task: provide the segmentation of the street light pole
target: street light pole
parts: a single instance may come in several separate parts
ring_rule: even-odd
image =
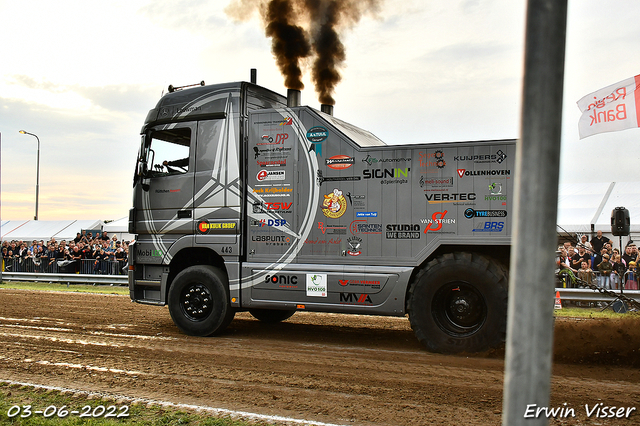
[[[39,168],[40,146],[40,141],[37,135],[27,132],[23,130],[20,130],[19,133],[34,136],[37,140],[37,173],[36,188],[36,192],[35,213],[34,220],[38,221],[38,212],[39,192],[39,172],[40,166]]]

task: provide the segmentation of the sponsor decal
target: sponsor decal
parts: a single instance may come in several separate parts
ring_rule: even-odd
[[[485,201],[505,201],[507,200],[507,196],[503,195],[485,195]],[[503,203],[503,205],[506,205],[506,203]]]
[[[268,135],[263,135],[261,138],[261,142],[259,142],[255,145],[259,146],[272,145],[276,145],[280,143],[273,140],[275,139],[272,136]],[[255,151],[258,148],[254,148],[254,153]]]
[[[465,218],[470,219],[477,217],[507,217],[507,210],[475,210],[471,208],[467,208],[464,212]]]
[[[378,216],[378,212],[357,212],[356,215],[356,217],[376,217]]]
[[[253,193],[262,194],[275,194],[290,193],[294,190],[292,188],[280,187],[265,187],[267,188],[263,188],[253,189]],[[282,195],[285,196],[289,196],[289,194],[285,194],[287,195]]]
[[[286,166],[286,159],[280,159],[276,160],[273,160],[257,161],[257,165],[261,167],[271,167]]]
[[[291,237],[283,235],[252,235],[251,240],[254,242],[260,242],[265,243],[269,246],[283,246],[291,244]]]
[[[367,169],[363,170],[363,175],[364,179],[373,179],[392,178],[407,177],[410,170],[410,168],[400,169],[399,167],[394,169]]]
[[[427,226],[424,231],[425,234],[430,231],[436,232],[441,230],[444,224],[455,224],[456,220],[452,218],[446,219],[444,218],[448,212],[446,209],[444,212],[434,212],[431,219],[427,219],[422,223],[426,222]]]
[[[256,179],[261,182],[266,181],[281,180],[285,180],[285,170],[268,170],[262,169],[256,174]]]
[[[386,230],[385,235],[387,239],[421,239],[421,226],[418,224],[386,224]]]
[[[322,232],[322,234],[347,234],[346,230],[347,230],[346,226],[325,226],[324,222],[318,222],[318,227]]]
[[[435,167],[439,169],[443,169],[446,165],[446,161],[444,159],[444,154],[442,150],[437,150],[432,153],[426,153],[422,151],[419,152],[419,157],[418,159],[420,167],[430,168]]]
[[[502,193],[502,184],[498,182],[493,182],[488,186],[489,188],[490,193],[493,195],[501,195]]]
[[[501,164],[508,157],[502,150],[498,150],[495,154],[481,155],[464,155],[454,156],[454,161],[472,161],[475,163],[486,163],[495,162]]]
[[[342,240],[341,238],[332,238],[328,240],[324,239],[317,238],[315,239],[306,239],[305,244],[317,245],[328,244],[341,244]]]
[[[364,200],[366,199],[366,195],[353,195],[349,192],[345,195],[349,201],[349,204],[355,208],[353,209],[361,209],[365,208],[365,204]]]
[[[370,166],[374,164],[381,163],[385,163],[406,162],[410,162],[412,158],[398,158],[380,159],[373,157],[371,157],[368,153],[366,157],[362,159],[362,161]]]
[[[319,187],[324,182],[349,181],[358,181],[362,178],[360,176],[356,176],[336,177],[325,177],[323,176],[323,172],[321,170],[317,170],[317,183]]]
[[[461,178],[463,177],[476,176],[511,176],[511,170],[486,170],[472,171],[464,169],[457,169],[458,176]]]
[[[360,248],[362,243],[362,239],[356,236],[353,236],[349,238],[348,237],[347,241],[350,247],[347,251],[348,254],[352,256],[359,256],[361,253]]]
[[[136,252],[137,257],[163,257],[163,252],[160,250],[154,249],[150,249],[144,250],[138,249]]]
[[[350,225],[350,230],[353,235],[360,234],[382,234],[382,224],[371,224],[366,221],[368,220],[353,220]]]
[[[347,202],[341,190],[335,189],[331,194],[324,195],[324,199],[322,205],[322,211],[325,216],[332,219],[336,219],[343,216],[347,209]]]
[[[182,190],[178,189],[157,189],[156,188],[155,193],[174,193],[179,192]]]
[[[379,289],[381,284],[380,281],[376,280],[363,280],[354,279],[350,280],[338,280],[340,285],[343,287],[350,286],[369,286],[375,289]]]
[[[261,227],[267,226],[270,227],[277,227],[286,226],[286,222],[287,223],[285,219],[262,219],[259,221],[255,221],[256,224]]]
[[[421,188],[424,188],[426,186],[434,188],[452,187],[454,182],[454,177],[440,177],[426,178],[422,175],[419,182]]]
[[[288,116],[287,118],[286,116],[282,122],[279,122],[279,125],[292,125],[292,118]]]
[[[355,163],[355,157],[350,157],[346,155],[336,155],[325,160],[326,166],[332,169],[337,170],[341,170],[346,169],[350,167]]]
[[[433,194],[425,194],[429,204],[436,204],[453,202],[468,201],[472,201],[476,200],[476,193],[435,193]]]
[[[486,222],[480,222],[475,226],[477,227],[472,230],[474,232],[501,232],[504,228],[504,222],[494,222],[488,221]]]
[[[237,229],[236,226],[237,224],[234,222],[215,222],[211,223],[207,220],[201,220],[197,225],[198,233],[203,234],[236,234]]]
[[[372,300],[369,294],[344,293],[340,292],[340,303],[345,304],[373,304]]]
[[[298,277],[295,275],[277,274],[279,275],[267,275],[265,278],[265,283],[277,284],[279,288],[298,288]]]
[[[313,297],[327,297],[328,292],[327,289],[327,274],[306,274],[306,295]]]
[[[266,202],[262,203],[258,202],[253,204],[253,213],[264,213],[268,211],[270,212],[283,213],[291,213],[291,207],[293,203],[291,202]]]
[[[321,126],[317,126],[308,130],[306,137],[308,141],[312,143],[312,147],[318,156],[322,155],[321,143],[325,141],[328,137],[329,133],[327,129]]]

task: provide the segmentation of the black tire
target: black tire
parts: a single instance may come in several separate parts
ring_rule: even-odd
[[[410,323],[417,338],[429,351],[443,353],[479,352],[498,347],[505,341],[506,330],[508,273],[498,262],[481,255],[473,253],[453,253],[443,255],[429,262],[425,268],[417,274],[411,287],[408,308]]]
[[[260,309],[249,309],[250,314],[257,319],[263,322],[268,323],[277,323],[285,320],[291,317],[296,311],[295,309],[289,310],[282,310]]]
[[[170,287],[168,297],[169,312],[174,322],[179,329],[186,334],[196,336],[206,336],[220,333],[230,324],[236,312],[229,304],[229,295],[226,274],[219,269],[211,266],[199,265],[189,267],[178,273]]]

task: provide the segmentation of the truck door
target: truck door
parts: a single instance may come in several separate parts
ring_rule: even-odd
[[[155,247],[165,252],[171,243],[182,235],[193,233],[192,205],[194,184],[195,134],[196,124],[192,122],[157,126],[147,132],[144,146],[147,171],[142,183],[148,186],[148,190],[144,191],[141,198],[141,205],[137,206],[143,219],[139,230],[139,234],[160,234],[160,241],[154,237],[155,243],[161,243],[161,247]]]

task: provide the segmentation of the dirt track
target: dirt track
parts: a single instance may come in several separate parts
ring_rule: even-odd
[[[198,338],[181,335],[173,325],[167,309],[130,303],[128,297],[53,292],[49,293],[0,289],[0,379],[114,393],[332,423],[366,425],[497,425],[501,423],[503,368],[502,355],[499,351],[474,357],[433,355],[422,350],[413,335],[407,319],[301,313],[278,325],[264,325],[245,313],[238,314],[225,334],[216,338]],[[574,406],[577,418],[552,420],[551,424],[640,424],[640,329],[629,321],[567,319],[556,321],[556,345],[551,407]],[[637,407],[630,418],[621,420],[586,418],[584,406],[601,402],[619,407]]]

